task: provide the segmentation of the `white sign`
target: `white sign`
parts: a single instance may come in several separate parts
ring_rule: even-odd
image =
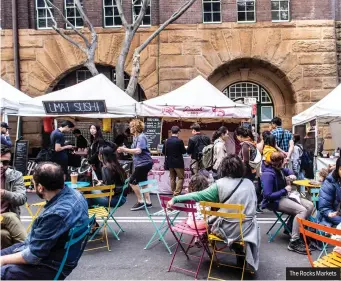
[[[253,105],[257,104],[257,100],[258,99],[254,98],[245,97],[244,100],[244,104],[249,105]]]

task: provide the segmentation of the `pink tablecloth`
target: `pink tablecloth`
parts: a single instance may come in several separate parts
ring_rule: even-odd
[[[164,161],[165,157],[163,156],[152,156],[154,164],[152,170],[149,172],[148,179],[155,179],[158,181],[159,191],[161,193],[168,194],[172,194],[170,183],[169,171],[165,171],[164,168]],[[190,164],[191,160],[190,157],[184,157],[185,169],[185,178],[183,192],[187,189],[190,179],[191,175],[190,168]]]

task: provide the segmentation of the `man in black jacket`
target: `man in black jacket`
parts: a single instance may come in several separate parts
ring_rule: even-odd
[[[165,161],[167,161],[168,166],[170,173],[170,177],[171,189],[174,196],[180,195],[182,191],[184,180],[184,162],[183,155],[186,151],[183,140],[178,138],[180,130],[179,126],[174,126],[171,128],[172,136],[165,141],[162,152],[165,156]],[[176,182],[176,178],[179,180]]]
[[[187,154],[191,155],[191,168],[192,174],[197,174],[198,172],[201,168],[201,160],[203,148],[211,143],[210,139],[208,136],[201,134],[201,128],[199,124],[198,123],[194,123],[191,127],[193,136],[189,139],[187,151]]]

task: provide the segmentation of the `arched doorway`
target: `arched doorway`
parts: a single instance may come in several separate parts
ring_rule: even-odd
[[[84,67],[80,67],[80,68],[72,70],[72,71],[65,74],[53,88],[52,91],[57,91],[76,84],[86,80],[92,77],[91,73],[88,69]],[[116,84],[116,72],[114,67],[110,66],[100,65],[96,65],[99,72],[103,74],[114,83]],[[146,100],[144,92],[140,85],[138,85],[133,98],[138,101],[142,101]],[[130,76],[125,72],[125,87],[127,87],[129,82]]]
[[[239,103],[244,103],[244,98],[252,98],[256,99],[257,103],[257,109],[258,121],[257,119],[258,130],[261,124],[268,123],[271,121],[275,114],[273,101],[270,95],[265,88],[255,83],[251,82],[237,82],[225,88],[222,92],[225,94],[232,100]]]
[[[231,99],[237,102],[243,103],[245,98],[255,98],[257,102],[257,126],[260,132],[268,128],[269,121],[275,116],[281,117],[283,121],[283,126],[287,128],[291,128],[291,119],[293,115],[295,105],[293,88],[285,73],[275,66],[268,62],[262,60],[250,58],[240,58],[224,64],[219,67],[208,77],[208,81],[225,93]]]

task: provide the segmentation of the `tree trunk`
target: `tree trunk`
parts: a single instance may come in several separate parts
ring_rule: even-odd
[[[132,71],[128,86],[126,90],[126,93],[130,96],[132,97],[134,95],[138,81],[138,79],[140,72],[140,55],[137,50],[134,53],[133,60]]]
[[[125,64],[126,60],[130,47],[131,43],[133,39],[133,34],[131,30],[127,30],[125,33],[125,37],[123,43],[122,42],[121,52],[119,56],[117,64],[115,69],[116,73],[116,84],[120,89],[125,90],[124,73]]]
[[[95,76],[99,74],[99,73],[95,65],[94,61],[86,61],[84,64],[84,66],[88,68],[88,69],[92,75],[93,76]]]

